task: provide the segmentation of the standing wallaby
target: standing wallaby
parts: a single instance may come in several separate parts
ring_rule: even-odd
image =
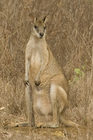
[[[32,15],[30,17],[33,27],[31,35],[26,47],[25,56],[25,91],[27,107],[28,117],[28,122],[26,123],[20,123],[16,125],[19,126],[35,126],[34,113],[46,116],[48,115],[52,115],[53,117],[53,122],[41,123],[43,127],[51,127],[56,128],[54,127],[59,127],[59,123],[63,123],[66,126],[70,126],[75,127],[79,126],[79,125],[66,119],[64,113],[66,108],[68,104],[68,98],[67,100],[68,92],[68,84],[66,79],[63,73],[63,71],[61,67],[57,62],[54,57],[45,39],[46,30],[46,26],[45,24],[48,18],[49,17],[45,17],[41,20],[39,20]]]
[[[64,75],[63,76],[63,71],[62,69],[55,59],[46,42],[45,38],[46,30],[46,26],[45,24],[48,18],[49,17],[45,17],[41,20],[39,20],[32,15],[31,16],[30,18],[33,25],[33,29],[29,40],[27,44],[25,56],[25,76],[26,92],[27,108],[28,112],[28,116],[30,124],[34,125],[35,124],[34,119],[34,112],[38,114],[45,115],[45,116],[50,114],[53,116],[53,120],[52,122],[42,123],[42,126],[45,127],[59,127],[59,122],[62,123],[67,126],[71,126],[75,127],[79,125],[66,119],[64,113],[65,109],[67,106],[68,102],[67,98],[68,92],[68,84],[66,79]]]

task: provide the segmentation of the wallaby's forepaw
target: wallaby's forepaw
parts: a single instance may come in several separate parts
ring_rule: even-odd
[[[25,86],[29,86],[29,81],[27,80],[25,80],[24,83]]]
[[[34,82],[36,86],[39,86],[41,82],[40,80],[35,80]]]

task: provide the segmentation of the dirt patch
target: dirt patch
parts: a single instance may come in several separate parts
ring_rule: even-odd
[[[1,129],[0,133],[0,137],[2,140],[7,138],[8,139],[15,139],[15,140],[17,139],[30,140],[28,139],[33,140],[42,140],[46,139],[50,140],[54,139],[52,140],[73,140],[71,139],[76,140],[77,138],[80,139],[85,139],[85,140],[89,139],[89,140],[91,139],[92,140],[93,136],[93,129],[89,130],[86,128],[82,129],[78,128],[79,129],[72,128],[68,128],[64,127],[52,129],[50,128],[40,128],[36,129],[32,128],[29,128],[25,127],[27,128],[21,127],[20,128],[16,127],[18,128],[14,128],[7,130],[5,130]]]

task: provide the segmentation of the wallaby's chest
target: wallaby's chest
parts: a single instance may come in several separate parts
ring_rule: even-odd
[[[43,43],[39,42],[37,43],[33,42],[33,44],[31,46],[31,52],[30,63],[32,74],[36,76],[39,71],[39,70],[41,66],[41,64],[43,60],[43,48],[42,50],[43,46]]]
[[[39,50],[33,49],[32,48],[32,52],[30,53],[32,53],[31,58],[31,68],[34,68],[35,69],[40,67],[41,63],[41,56]]]

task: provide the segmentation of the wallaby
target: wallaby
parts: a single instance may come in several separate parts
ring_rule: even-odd
[[[17,123],[16,126],[35,126],[34,113],[47,116],[47,115],[51,115],[53,116],[53,120],[52,122],[42,123],[42,127],[53,127],[51,128],[59,127],[60,122],[66,126],[78,127],[79,125],[71,121],[66,119],[64,113],[66,108],[68,104],[68,98],[67,100],[68,92],[68,83],[63,73],[63,71],[61,67],[56,60],[53,55],[45,39],[46,31],[46,22],[48,18],[47,16],[40,20],[36,18],[32,15],[30,15],[30,19],[33,27],[31,35],[26,47],[25,56],[25,91],[27,107],[28,117],[28,122],[26,123]]]

